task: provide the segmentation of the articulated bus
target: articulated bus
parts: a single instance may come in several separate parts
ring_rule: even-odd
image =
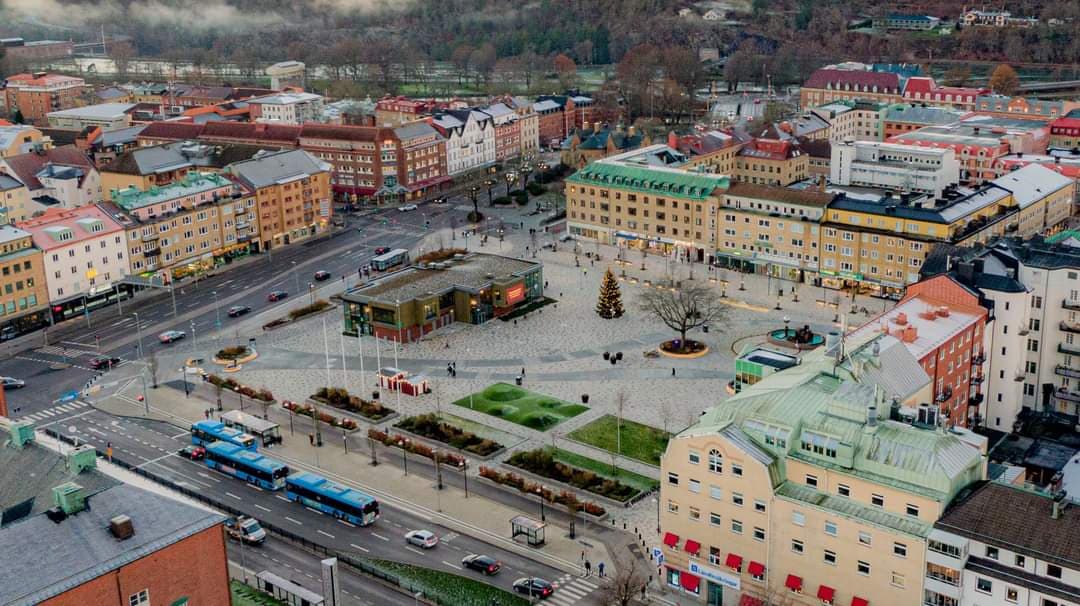
[[[217,441],[205,445],[206,454],[203,462],[209,467],[265,489],[275,491],[283,488],[290,469],[286,465],[278,461],[231,443]]]
[[[307,472],[301,472],[286,478],[286,496],[291,500],[359,526],[366,526],[375,522],[379,516],[379,504],[376,499],[360,491],[330,481],[320,476]]]
[[[370,262],[372,268],[379,271],[383,271],[404,263],[408,262],[408,250],[404,249],[395,249],[373,258]]]
[[[191,440],[194,445],[206,446],[216,441],[225,442],[236,445],[246,450],[256,451],[258,447],[257,441],[254,437],[234,428],[226,426],[223,422],[211,420],[202,420],[191,425]]]

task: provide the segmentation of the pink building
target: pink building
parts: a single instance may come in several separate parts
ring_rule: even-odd
[[[930,77],[919,76],[909,78],[905,84],[903,96],[905,100],[924,103],[927,105],[949,107],[966,110],[971,110],[975,109],[978,97],[989,94],[990,90],[985,88],[940,86]]]

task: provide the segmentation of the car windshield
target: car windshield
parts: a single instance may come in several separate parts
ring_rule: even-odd
[[[258,531],[261,527],[258,521],[253,519],[249,519],[241,523],[241,525],[247,532],[252,533]]]

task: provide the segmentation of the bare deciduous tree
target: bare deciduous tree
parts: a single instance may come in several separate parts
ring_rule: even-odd
[[[693,284],[674,290],[661,288],[644,290],[641,294],[640,308],[680,334],[680,349],[686,348],[687,332],[711,322],[722,320],[727,314],[727,307],[723,304],[719,295],[706,285]]]
[[[150,375],[153,388],[158,388],[158,369],[159,365],[155,352],[150,352],[147,357],[146,367]]]
[[[615,556],[614,563],[615,574],[610,577],[610,582],[602,588],[601,599],[603,604],[607,606],[627,606],[636,598],[642,595],[642,588],[646,586],[648,579],[647,568],[642,558],[636,555],[629,555],[625,556]]]

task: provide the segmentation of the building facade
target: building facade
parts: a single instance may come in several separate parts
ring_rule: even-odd
[[[503,103],[496,103],[479,109],[484,113],[490,116],[494,127],[495,145],[495,155],[496,161],[500,162],[520,156],[522,147],[520,126],[517,114]]]
[[[43,137],[41,131],[31,126],[23,125],[0,125],[0,158],[31,152],[36,146],[47,147],[51,146],[51,141]]]
[[[784,186],[806,179],[809,173],[809,157],[802,150],[797,141],[766,138],[756,138],[741,147],[736,156],[735,171],[731,174],[736,181],[754,184]]]
[[[37,150],[0,159],[0,171],[16,179],[28,188],[31,201],[30,214],[52,208],[76,208],[101,201],[102,195],[100,175],[93,163],[83,151],[72,145]]]
[[[924,15],[895,13],[891,13],[881,17],[875,17],[872,21],[872,25],[875,29],[888,30],[919,31],[928,31],[937,28],[940,24],[940,19],[936,17]]]
[[[29,219],[35,209],[29,191],[20,181],[0,172],[0,225]]]
[[[422,199],[446,187],[452,179],[448,176],[446,139],[432,125],[425,121],[418,121],[394,128],[393,132],[398,145],[397,182],[403,189],[402,197],[406,200],[415,200]]]
[[[882,141],[898,135],[930,126],[939,126],[957,123],[971,113],[944,107],[913,103],[898,103],[889,106],[885,109],[882,119]]]
[[[958,110],[971,111],[976,109],[978,98],[991,93],[989,89],[985,88],[940,86],[931,76],[915,76],[907,79],[905,83],[903,96],[905,101],[927,105],[950,108]]]
[[[9,225],[1,225],[0,230],[0,338],[6,339],[38,329],[48,323],[48,307],[49,296],[44,270],[42,251],[35,247],[31,233]]]
[[[46,124],[48,113],[78,107],[86,88],[85,81],[81,78],[41,72],[30,74],[18,74],[7,77],[3,93],[3,102],[7,111],[13,114],[20,113],[25,121],[34,124]]]
[[[1049,147],[1063,149],[1072,150],[1080,147],[1080,117],[1062,117],[1050,123],[1050,136]]]
[[[479,110],[471,109],[451,110],[435,115],[431,124],[446,140],[447,172],[451,177],[486,168],[496,163],[496,129],[491,116]]]
[[[938,198],[947,187],[959,183],[960,169],[953,150],[847,139],[831,145],[830,182],[838,185],[880,188],[892,191],[926,193]]]
[[[854,70],[830,68],[822,68],[813,73],[800,90],[800,106],[804,108],[816,107],[836,101],[845,100],[860,100],[893,103],[902,100],[902,84],[898,74],[890,72],[877,72],[865,70]]]
[[[255,196],[261,250],[268,250],[306,239],[329,229],[332,211],[332,196],[330,182],[331,166],[303,150],[289,150],[265,154],[244,162],[232,164],[228,169],[238,182]]]
[[[179,141],[160,145],[139,147],[124,152],[115,159],[100,166],[100,171],[104,200],[111,200],[112,191],[130,188],[147,191],[153,187],[162,187],[178,181],[191,172],[212,173],[222,172],[230,163],[251,159],[262,149],[276,150],[272,147],[238,144],[213,145],[198,141]]]
[[[104,103],[48,112],[47,117],[48,126],[55,128],[82,130],[86,128],[99,128],[103,131],[108,131],[122,129],[130,126],[132,122],[131,113],[137,106],[131,103]]]
[[[246,101],[250,110],[251,120],[255,122],[271,122],[294,125],[321,121],[324,104],[323,97],[317,94],[302,92],[283,92],[270,95],[252,98]]]

